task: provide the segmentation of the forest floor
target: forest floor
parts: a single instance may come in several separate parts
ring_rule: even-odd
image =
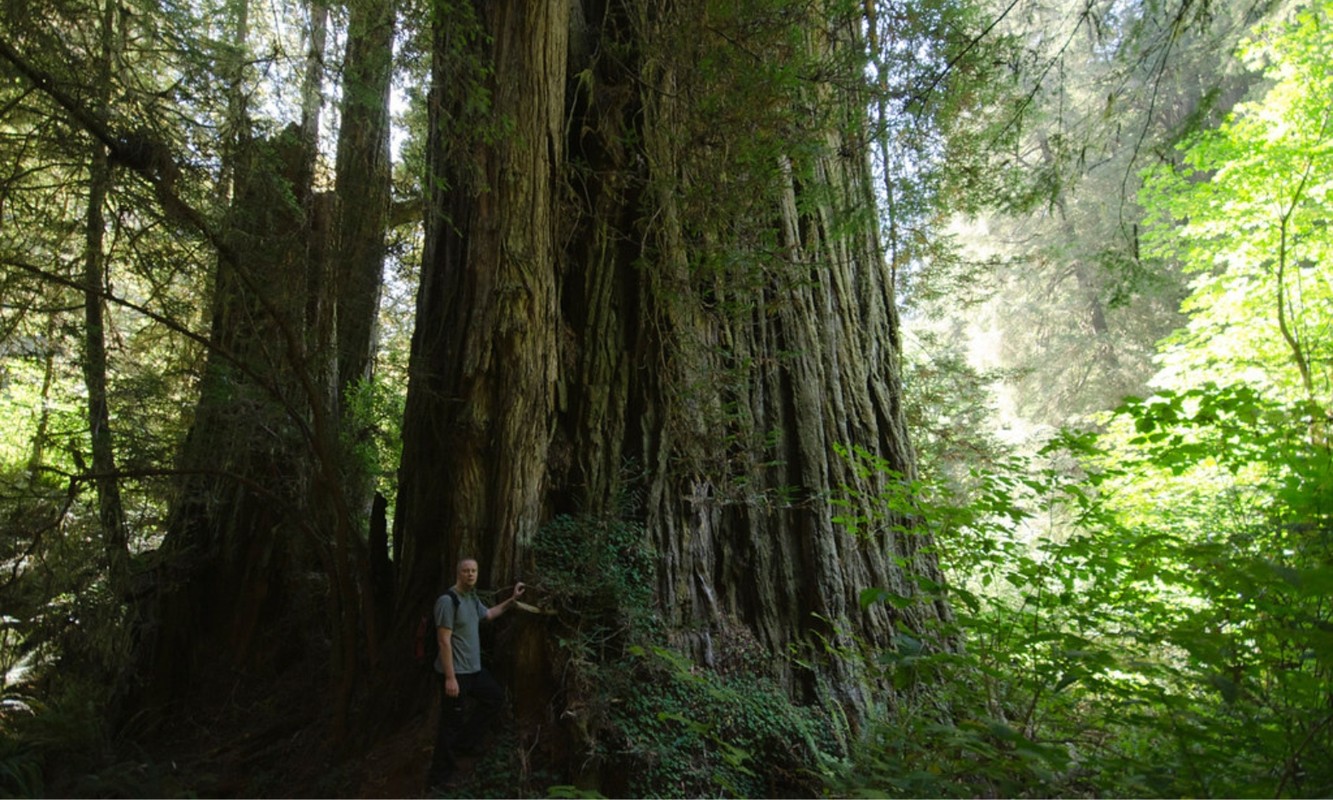
[[[64,794],[113,796],[194,797],[290,797],[427,798],[425,783],[434,745],[437,702],[431,692],[421,689],[422,710],[394,732],[347,755],[339,755],[330,748],[330,708],[323,679],[296,669],[276,680],[247,682],[255,688],[247,690],[239,682],[227,696],[191,704],[190,711],[177,713],[140,737],[128,733],[121,749],[133,751],[133,759],[121,762],[119,781],[101,781],[100,787],[66,786]],[[546,793],[544,788],[522,779],[513,726],[508,724],[480,759],[461,758],[457,775],[444,796],[465,797],[511,797]]]
[[[71,796],[86,796],[90,791],[100,796],[205,797],[326,797],[413,798],[426,796],[425,781],[434,743],[434,710],[423,692],[423,711],[394,733],[345,757],[330,748],[330,707],[323,679],[295,669],[276,680],[236,683],[230,693],[207,700],[198,700],[144,732],[125,731],[118,746],[120,763],[104,771],[94,784],[74,776],[55,779],[47,790]]]

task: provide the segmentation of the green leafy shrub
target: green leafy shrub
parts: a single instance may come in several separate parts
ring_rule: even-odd
[[[381,378],[357,380],[349,389],[345,400],[344,427],[341,433],[344,455],[351,467],[370,478],[374,486],[389,502],[389,507],[393,507],[397,490],[396,471],[401,458],[401,423],[405,401],[405,391],[401,386]]]
[[[126,758],[107,730],[103,712],[106,688],[83,679],[65,679],[43,700],[17,696],[7,690],[0,714],[0,797],[76,796],[89,797],[135,797],[180,796],[184,789],[167,776],[161,766],[142,758]]]
[[[808,795],[818,790],[817,763],[836,748],[829,717],[820,709],[796,706],[771,677],[769,659],[740,631],[718,631],[719,670],[699,667],[668,646],[655,610],[653,563],[640,526],[622,519],[562,516],[542,528],[534,542],[535,570],[531,585],[558,614],[552,638],[563,664],[563,715],[578,742],[585,774],[576,787],[558,783],[552,790],[559,794],[591,792],[594,787],[615,796]]]
[[[618,760],[627,777],[624,793],[633,796],[712,796],[722,793],[740,797],[810,795],[819,787],[818,766],[824,754],[835,750],[831,721],[820,709],[797,706],[773,680],[741,675],[727,677],[696,666],[670,649],[659,647],[647,650],[636,647],[617,670],[629,678],[618,688],[621,693],[610,714],[603,746],[607,755]]]
[[[0,729],[0,797],[38,797],[44,795],[44,760],[40,751],[30,742],[20,737],[10,728],[15,715],[26,712],[17,699],[6,696],[0,711],[0,718],[6,723]]]
[[[587,646],[595,646],[599,656],[616,657],[622,652],[630,631],[642,635],[656,627],[652,588],[654,580],[653,563],[640,525],[620,519],[584,516],[578,517],[564,515],[555,518],[543,527],[532,546],[538,573],[532,584],[543,593],[548,605],[560,611],[562,620],[570,625]],[[620,650],[605,650],[610,645],[620,646]]]
[[[921,487],[911,494],[915,512],[936,535],[948,585],[922,584],[913,598],[869,588],[863,602],[930,602],[942,592],[953,601],[957,621],[927,632],[931,637],[961,637],[966,648],[952,652],[906,636],[879,660],[885,679],[901,689],[929,685],[888,712],[830,786],[839,793],[870,791],[887,795],[1326,796],[1333,788],[1333,606],[1333,453],[1317,434],[1317,418],[1307,403],[1274,404],[1251,388],[1207,386],[1126,404],[1101,436],[1064,435],[1036,457],[1015,460],[1009,470],[981,476],[966,502],[953,503],[947,488]]]

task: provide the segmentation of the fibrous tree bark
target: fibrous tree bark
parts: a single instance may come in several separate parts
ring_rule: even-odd
[[[519,550],[541,521],[546,453],[557,373],[556,219],[554,199],[561,152],[567,6],[562,3],[543,4],[531,15],[517,4],[439,3],[436,20],[430,130],[426,240],[406,413],[398,522],[403,541],[405,602],[434,590],[442,566],[462,548],[479,554],[491,575],[513,574]],[[490,91],[489,119],[480,119],[468,106]],[[481,61],[494,64],[494,85],[482,84]],[[494,126],[497,119],[513,127],[503,136]]]
[[[860,591],[875,585],[912,596],[915,576],[937,577],[927,538],[861,504],[862,517],[879,520],[854,534],[838,523],[833,498],[881,496],[890,482],[913,477],[913,458],[901,412],[893,287],[877,241],[859,80],[859,17],[820,4],[774,3],[741,10],[705,3],[436,3],[426,241],[411,366],[395,534],[400,544],[399,625],[448,582],[456,557],[475,554],[493,585],[538,569],[528,548],[539,527],[556,513],[628,513],[642,523],[656,558],[656,604],[679,646],[708,663],[714,630],[741,624],[775,655],[822,639],[840,646],[890,646],[898,629],[918,627],[948,609],[928,602],[902,612],[859,604]],[[871,701],[857,660],[826,656],[813,647],[810,671],[778,658],[786,684],[797,697],[833,696],[857,717]],[[837,445],[855,445],[892,469],[860,472],[833,454]]]

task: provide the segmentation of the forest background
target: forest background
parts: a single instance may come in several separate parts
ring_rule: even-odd
[[[533,602],[487,635],[487,655],[515,701],[502,733],[458,795],[1327,796],[1333,792],[1333,462],[1329,447],[1333,289],[1328,264],[1333,177],[1333,3],[1241,0],[593,2],[4,0],[0,23],[0,793],[17,796],[419,796],[432,738],[433,682],[412,654],[415,627],[462,552],[481,556],[488,597],[524,579]]]

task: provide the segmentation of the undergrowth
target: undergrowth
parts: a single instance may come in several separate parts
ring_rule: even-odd
[[[622,519],[559,517],[541,531],[534,545],[538,575],[533,582],[560,613],[554,642],[564,666],[563,715],[578,746],[568,784],[556,783],[549,792],[571,796],[602,793],[612,796],[805,796],[820,792],[820,763],[838,747],[831,719],[822,708],[797,706],[773,678],[759,647],[741,626],[733,623],[712,632],[720,650],[717,669],[701,667],[671,647],[654,609],[652,560],[640,526]]]
[[[921,683],[931,688],[880,719],[830,786],[835,793],[893,796],[1108,796],[1307,797],[1333,793],[1333,458],[1328,443],[1309,435],[1322,411],[1273,403],[1250,388],[1209,386],[1127,402],[1100,435],[1066,433],[1035,455],[974,476],[968,496],[928,483],[902,484],[904,496],[928,531],[951,584],[919,586],[919,597],[905,598],[875,587],[864,592],[863,603],[931,602],[945,595],[957,618],[926,633],[967,643],[955,652],[922,643],[880,657],[883,680],[901,689]]]

